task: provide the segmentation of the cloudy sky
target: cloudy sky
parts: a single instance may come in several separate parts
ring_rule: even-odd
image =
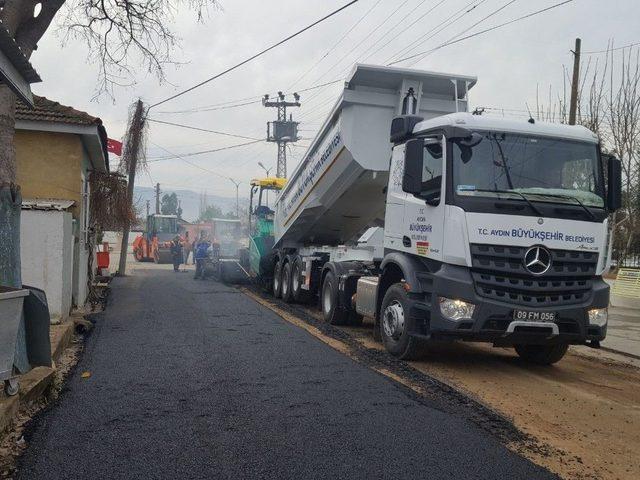
[[[150,111],[151,118],[259,138],[265,135],[266,124],[276,113],[256,102],[263,93],[291,92],[345,77],[355,62],[379,64],[432,49],[462,32],[473,33],[555,4],[562,0],[361,0],[348,9],[262,57],[205,86]],[[171,27],[181,41],[173,56],[180,65],[167,67],[167,81],[161,84],[141,68],[130,87],[116,89],[114,97],[95,97],[98,68],[84,44],[70,39],[63,46],[61,33],[52,27],[31,59],[44,81],[33,88],[35,93],[102,117],[111,138],[120,139],[125,131],[128,106],[138,97],[151,104],[218,73],[343,5],[347,0],[220,0],[224,10],[214,11],[200,24],[189,10],[178,11]],[[575,0],[553,10],[436,51],[428,55],[397,64],[401,66],[478,76],[478,83],[470,94],[470,105],[508,109],[506,115],[518,115],[514,112],[536,104],[536,88],[546,97],[550,87],[562,89],[563,67],[572,65],[571,50],[575,37],[582,37],[583,52],[601,51],[612,38],[619,47],[640,41],[640,7],[637,0]],[[186,157],[195,166],[177,158],[152,161],[172,154],[185,154],[243,143],[247,140],[151,123],[148,144],[149,172],[140,176],[137,184],[149,186],[159,181],[167,190],[185,188],[224,195],[235,194],[235,188],[227,176],[243,182],[261,173],[258,161],[271,168],[276,164],[276,146],[265,142],[209,154]],[[302,108],[292,111],[308,144],[341,88],[336,85],[301,93]],[[291,172],[305,151],[301,146],[291,149],[288,168]],[[480,20],[506,4],[510,5],[485,21]],[[602,60],[601,53],[590,57]],[[220,108],[245,103],[249,105]]]

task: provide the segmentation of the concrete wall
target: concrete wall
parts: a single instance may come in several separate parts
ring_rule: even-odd
[[[59,323],[67,318],[72,306],[72,286],[74,241],[72,231],[72,214],[68,212],[23,210],[21,216],[21,250],[22,280],[24,284],[42,289],[46,292],[52,323]]]
[[[21,186],[22,198],[50,198],[74,200],[75,204],[71,210],[75,219],[79,219],[81,202],[82,182],[81,175],[85,153],[80,136],[75,134],[17,130],[15,138],[17,165],[17,183]]]
[[[74,221],[73,226],[72,259],[70,263],[72,275],[71,286],[72,304],[83,308],[88,294],[88,252],[85,232],[88,226],[85,222],[84,209],[88,209],[88,200],[83,198],[84,184],[87,174],[87,169],[91,166],[87,152],[79,135],[71,133],[62,133],[31,130],[16,130],[17,183],[21,186],[23,198],[49,198],[73,200],[75,205],[70,208]]]

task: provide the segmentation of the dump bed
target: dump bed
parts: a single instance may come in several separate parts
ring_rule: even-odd
[[[467,111],[467,91],[477,82],[474,77],[407,69],[366,65],[356,65],[345,83],[344,89],[313,142],[278,197],[275,218],[275,239],[277,247],[298,247],[306,245],[330,245],[349,244],[370,226],[382,226],[384,221],[385,198],[384,188],[387,184],[392,144],[389,140],[391,120],[399,114],[418,114],[426,119],[458,111]]]

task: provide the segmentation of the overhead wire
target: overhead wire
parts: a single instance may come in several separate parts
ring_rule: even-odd
[[[516,18],[511,20],[488,28],[449,42],[446,42],[432,49],[391,62],[389,65],[392,65],[431,53],[447,46],[458,43],[503,27],[514,23],[551,10],[572,2],[575,0],[565,0],[561,2]]]
[[[594,51],[588,51],[580,53],[583,55],[593,55],[597,54],[608,53],[614,51],[620,50],[633,47],[639,45],[640,45],[640,42],[636,42],[634,43],[628,44],[620,47],[612,48],[604,50]]]
[[[383,0],[377,0],[346,32],[317,60],[314,64],[292,83],[289,89],[293,88],[297,83],[309,73],[320,63],[353,31],[381,2]]]
[[[419,47],[420,43],[423,43],[429,40],[446,28],[452,25],[474,10],[487,0],[473,0],[462,7],[440,22],[409,44],[397,51],[385,60],[383,63],[387,64],[395,58],[405,55]]]
[[[163,157],[158,157],[147,161],[147,163],[154,163],[160,161],[178,158],[182,159],[182,157],[189,157],[222,151],[241,147],[263,142],[267,141],[263,139],[261,139],[239,144],[232,145],[225,147],[201,151],[187,153],[182,155],[172,154],[169,152],[171,156]],[[163,150],[167,151],[167,150],[154,143],[157,147]]]
[[[409,30],[413,26],[420,21],[426,16],[447,0],[440,0],[425,12],[421,15],[416,18],[413,22],[406,26],[405,31]],[[397,39],[397,36],[392,36],[389,40],[372,52],[362,59],[366,61],[373,56],[383,49],[393,41]],[[406,15],[384,35],[378,40],[380,40],[392,31],[414,11],[411,11]],[[424,3],[424,0],[416,8],[416,9]],[[368,50],[363,53],[364,56],[368,51]],[[371,47],[371,48],[375,46],[375,42]]]
[[[209,83],[214,80],[244,65],[292,39],[298,36],[308,30],[339,13],[352,5],[358,2],[358,0],[353,0],[348,3],[294,33],[244,60],[225,70],[193,86],[179,92],[153,104],[148,108],[150,109],[175,99]]]
[[[232,137],[253,140],[258,141],[262,141],[263,139],[237,134],[213,130],[187,125],[164,121],[155,119],[147,118],[147,121],[160,124],[178,127],[181,128],[194,130],[203,132],[212,133],[220,135]]]
[[[450,42],[454,40],[477,26],[490,18],[494,16],[517,1],[518,0],[509,0],[509,1],[491,12],[470,26],[464,29],[455,35],[451,37],[444,42]],[[417,58],[413,63],[412,61],[411,66],[420,61],[423,57],[421,58]],[[484,2],[480,2],[479,6],[481,4]]]

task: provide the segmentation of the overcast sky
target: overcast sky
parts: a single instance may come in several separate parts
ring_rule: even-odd
[[[279,90],[290,92],[344,77],[355,62],[385,64],[464,6],[475,4],[479,6],[431,38],[415,44],[409,54],[430,50],[473,25],[509,0],[362,0],[353,6],[268,54],[209,84],[150,111],[153,118],[252,137],[264,137],[267,121],[274,118],[276,112],[257,103],[235,108],[183,113],[166,113],[196,109],[228,102],[242,103]],[[193,12],[179,11],[173,26],[182,46],[173,54],[180,67],[168,67],[166,84],[140,70],[132,87],[116,89],[114,99],[104,96],[94,99],[98,71],[82,42],[70,41],[63,46],[61,35],[50,29],[31,59],[44,81],[34,86],[35,93],[102,117],[111,138],[120,139],[125,131],[128,106],[138,97],[152,104],[219,72],[343,5],[347,0],[277,0],[220,0],[224,11],[213,11],[203,23],[197,23]],[[536,85],[545,97],[550,85],[562,89],[563,65],[571,66],[574,37],[582,37],[583,52],[603,50],[611,38],[620,46],[640,41],[640,7],[637,0],[576,0],[556,9],[436,51],[412,65],[412,60],[397,65],[423,69],[478,76],[478,83],[470,93],[470,105],[520,110],[535,105]],[[149,186],[158,181],[168,190],[185,188],[224,195],[236,194],[234,185],[225,176],[244,181],[262,173],[256,162],[272,167],[276,164],[276,145],[262,143],[210,154],[188,157],[189,161],[218,174],[210,173],[177,159],[149,162],[149,174],[141,175],[137,184]],[[155,124],[149,126],[148,158],[167,156],[166,150],[183,154],[243,143],[247,140]],[[339,85],[301,93],[302,108],[293,110],[294,118],[300,120],[302,137],[311,138],[338,94]],[[556,3],[561,0],[516,0],[504,10],[474,27],[467,34],[484,29]],[[293,148],[288,167],[290,173],[304,152],[304,147]],[[328,54],[329,49],[364,16],[360,23]]]

